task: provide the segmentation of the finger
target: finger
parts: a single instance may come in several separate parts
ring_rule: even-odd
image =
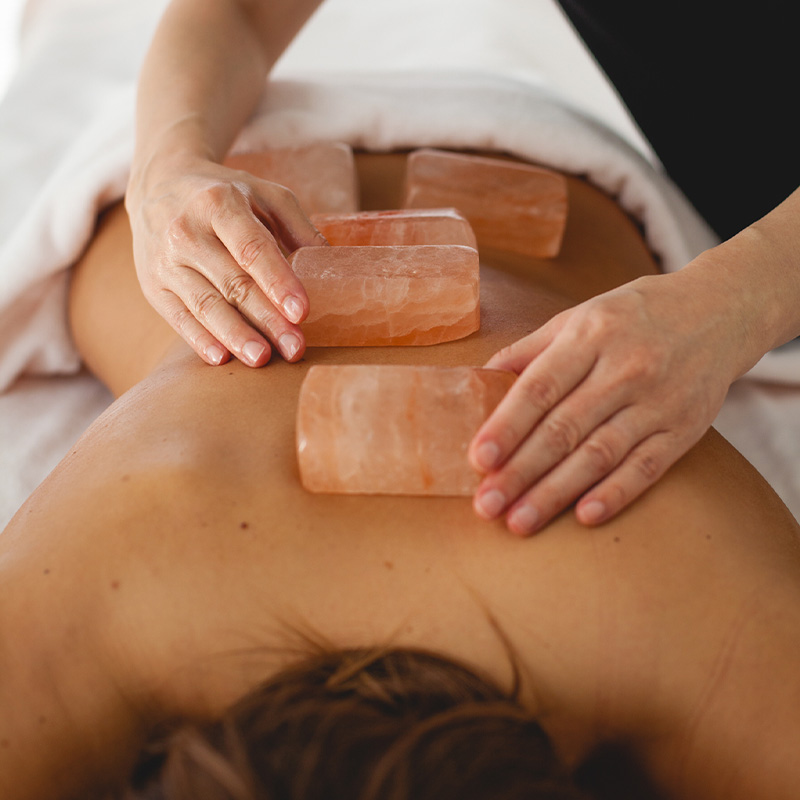
[[[207,363],[214,367],[227,362],[230,357],[230,352],[211,334],[202,326],[176,295],[169,291],[165,291],[161,293],[157,309],[161,315],[195,352]]]
[[[563,511],[585,492],[611,473],[622,463],[636,443],[649,438],[641,429],[637,430],[631,413],[621,413],[592,433],[578,448],[546,474],[516,501],[510,507],[507,514],[507,523],[510,530],[521,535],[528,535],[538,530]]]
[[[572,347],[569,343],[556,342],[528,365],[477,433],[470,444],[469,453],[470,462],[475,469],[485,472],[495,469],[505,462],[543,418],[588,376],[595,364],[594,352]],[[561,430],[555,430],[563,437],[568,433],[573,437],[570,420],[560,416],[555,421],[561,421]]]
[[[551,325],[552,321],[529,334],[496,352],[485,364],[486,368],[509,370],[519,375],[532,360],[538,357],[553,340],[556,332],[556,327]]]
[[[238,309],[257,331],[265,333],[276,346],[286,361],[295,361],[302,357],[305,347],[304,337],[299,327],[289,322],[264,295],[252,276],[242,270],[239,266],[218,243],[209,242],[204,250],[204,258],[191,266],[206,279],[208,283],[215,287],[230,305]],[[181,294],[187,293],[187,286]],[[239,332],[243,333],[244,329],[240,327]]]
[[[643,420],[632,420],[623,435],[617,434],[610,443],[609,436],[619,430],[619,420],[631,415],[620,414],[620,399],[612,391],[595,393],[590,390],[573,393],[543,419],[502,466],[485,477],[476,493],[474,504],[477,512],[486,519],[496,517],[533,485],[576,450],[588,457],[588,465],[570,460],[574,475],[579,476],[586,472],[586,466],[605,468],[605,473],[592,469],[590,478],[578,477],[581,492],[606,475],[619,462],[609,463],[612,443],[620,459],[637,440]]]
[[[304,246],[327,246],[328,242],[316,228],[305,213],[293,192],[281,185],[265,181],[257,181],[254,199],[255,214],[266,224],[289,252]]]
[[[181,271],[181,276],[173,291],[199,323],[203,327],[241,361],[249,366],[258,367],[268,363],[271,353],[271,348],[267,340],[247,323],[238,310],[230,304],[220,292],[203,275],[191,268],[186,268]]]
[[[272,235],[256,217],[249,205],[240,206],[236,214],[219,209],[212,224],[215,234],[243,271],[252,276],[260,289],[291,323],[299,323],[307,316],[309,308],[308,298],[301,283],[294,273]]]
[[[598,484],[580,500],[576,508],[576,515],[579,522],[588,525],[598,525],[608,521],[618,514],[660,479],[673,464],[701,438],[682,440],[674,434],[664,431],[650,437],[631,451],[617,469]]]

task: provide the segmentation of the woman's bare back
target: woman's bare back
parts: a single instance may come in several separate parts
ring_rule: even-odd
[[[169,717],[214,714],[291,657],[296,631],[319,635],[340,648],[388,643],[428,648],[477,667],[504,684],[512,672],[496,626],[503,630],[524,664],[523,694],[567,760],[578,761],[601,739],[629,740],[669,788],[689,798],[735,783],[757,797],[759,787],[739,772],[743,740],[728,731],[731,698],[773,674],[758,702],[737,704],[755,757],[782,765],[778,744],[800,725],[798,682],[786,653],[800,650],[800,563],[796,523],[756,473],[713,431],[627,512],[598,530],[586,530],[566,513],[535,538],[524,540],[476,517],[467,499],[310,495],[299,486],[294,450],[294,419],[300,383],[309,365],[324,363],[482,364],[494,351],[524,335],[571,302],[655,269],[635,228],[608,198],[578,181],[570,181],[571,211],[563,255],[552,262],[519,261],[500,253],[483,255],[481,331],[465,340],[426,348],[312,349],[301,364],[274,363],[257,371],[234,362],[213,369],[201,363],[155,314],[138,293],[123,210],[109,212],[75,276],[71,306],[76,337],[89,365],[120,397],[30,500],[0,539],[0,561],[8,587],[18,587],[4,605],[2,625],[27,634],[25,652],[63,661],[78,637],[91,669],[80,658],[51,685],[26,681],[48,722],[20,724],[9,744],[30,756],[30,780],[52,781],[37,765],[43,727],[49,732],[54,770],[87,753],[110,770],[127,761],[151,725]],[[403,160],[363,156],[359,161],[365,206],[392,206]],[[0,696],[13,707],[22,676],[0,685]],[[8,663],[24,664],[6,641]],[[777,798],[786,774],[770,788]],[[707,775],[709,753],[719,762]]]

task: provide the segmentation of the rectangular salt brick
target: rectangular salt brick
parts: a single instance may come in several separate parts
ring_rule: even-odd
[[[273,149],[260,152],[236,154],[225,159],[225,166],[249,172],[255,176],[287,187],[295,194],[306,215],[321,213],[350,212],[357,211],[359,204],[358,187],[352,150],[348,145],[341,143],[320,143],[304,147]]]
[[[459,245],[421,245],[417,246],[317,247],[300,248],[290,255],[289,261],[306,290],[310,303],[310,313],[301,326],[309,346],[429,345],[465,337],[479,328],[479,261],[476,249]]]
[[[317,365],[310,368],[301,387],[297,414],[296,443],[301,482],[307,490],[318,493],[465,496],[474,493],[480,478],[468,463],[467,450],[473,436],[513,383],[515,376],[510,372],[474,367],[356,365],[334,366]]]
[[[347,214],[336,214],[314,215],[311,220],[332,246],[375,246],[441,244],[456,244],[477,248],[476,238],[468,221],[454,209],[450,208],[435,209],[417,209],[370,211]]]
[[[475,233],[480,247],[494,248],[536,257],[555,257],[560,249],[567,218],[567,185],[564,177],[552,171],[516,162],[423,148],[408,156],[404,205],[411,208],[453,206],[468,219]]]

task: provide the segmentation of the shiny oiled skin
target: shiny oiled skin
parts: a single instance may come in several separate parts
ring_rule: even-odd
[[[88,364],[119,397],[0,535],[0,701],[8,711],[0,739],[0,795],[19,799],[85,785],[87,763],[115,776],[128,762],[151,726],[169,717],[213,714],[295,655],[291,630],[318,632],[335,647],[394,643],[422,647],[467,662],[506,685],[511,668],[494,626],[500,625],[523,664],[523,699],[537,712],[564,758],[576,763],[600,740],[629,742],[665,789],[677,797],[790,797],[799,775],[789,751],[799,735],[800,563],[797,525],[763,480],[712,431],[649,492],[616,520],[591,532],[579,526],[568,511],[536,537],[524,540],[476,517],[467,499],[326,496],[308,494],[299,485],[294,450],[294,418],[300,382],[311,364],[362,363],[479,364],[569,304],[656,268],[635,227],[610,199],[575,178],[570,180],[570,216],[562,255],[551,262],[525,260],[501,253],[482,253],[481,331],[463,340],[427,348],[310,348],[299,365],[275,360],[258,371],[233,362],[216,368],[205,366],[146,305],[135,282],[126,217],[120,206],[108,211],[75,274],[70,306],[75,335]],[[364,208],[394,207],[399,196],[403,157],[359,156]],[[52,664],[45,677],[30,664]]]

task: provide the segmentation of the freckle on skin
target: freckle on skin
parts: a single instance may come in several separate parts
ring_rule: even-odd
[[[239,527],[243,530],[245,530],[249,528],[249,523],[245,521],[241,522]]]
[[[3,739],[0,743],[0,747],[4,749],[8,749],[10,747],[10,743],[7,739]]]
[[[43,574],[45,575],[49,575],[50,574],[50,570],[51,569],[47,568],[43,570]]]
[[[120,587],[120,582],[117,580],[113,580],[110,585],[113,591],[114,590],[118,590]]]
[[[619,543],[621,541],[620,538],[621,537],[615,537],[614,540],[615,543]]]
[[[126,474],[122,476],[121,481],[124,482],[128,482],[130,479],[130,475]]]
[[[395,568],[393,562],[390,561],[386,561],[385,560],[384,565],[387,570],[391,570]]]

